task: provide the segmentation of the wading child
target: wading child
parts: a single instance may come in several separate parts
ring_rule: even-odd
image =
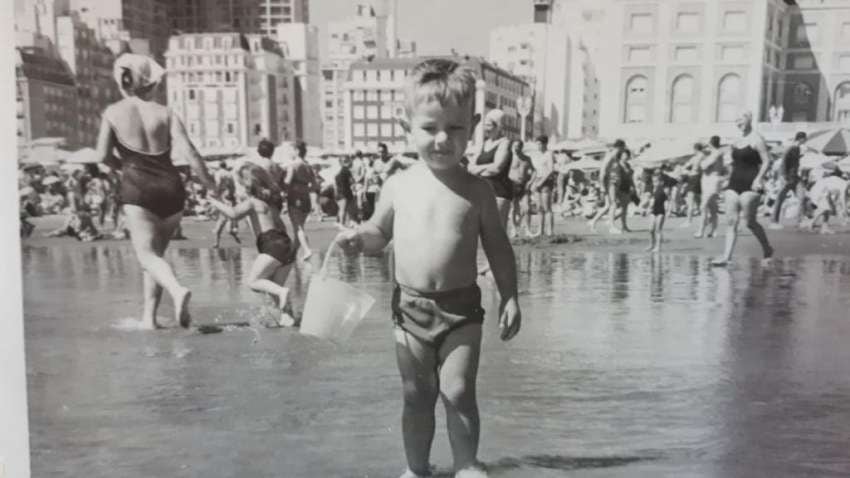
[[[665,220],[666,212],[666,204],[668,199],[667,186],[664,184],[663,175],[660,171],[656,171],[653,176],[653,181],[652,185],[653,189],[652,208],[652,222],[650,230],[650,245],[646,250],[650,252],[657,253],[661,252],[661,246],[663,239],[663,235],[662,231]]]
[[[477,118],[473,114],[475,78],[471,70],[449,60],[436,59],[423,61],[413,69],[409,77],[403,125],[423,161],[391,177],[385,185],[372,218],[356,229],[341,232],[336,240],[346,252],[380,253],[392,239],[395,261],[395,287],[392,304],[397,361],[403,384],[404,396],[402,430],[408,469],[402,477],[430,476],[429,456],[435,428],[435,403],[440,396],[446,409],[448,431],[457,478],[487,476],[477,458],[480,425],[476,397],[476,381],[484,315],[481,305],[481,293],[476,284],[477,273],[476,254],[480,238],[501,298],[499,323],[503,340],[514,338],[520,327],[515,258],[506,233],[501,223],[494,192],[484,179],[474,176],[461,166],[461,160]]]
[[[293,244],[286,232],[286,228],[281,218],[283,199],[281,192],[266,170],[254,164],[246,163],[239,170],[239,180],[246,189],[247,199],[233,207],[213,198],[209,199],[210,203],[226,217],[236,221],[248,215],[253,229],[258,234],[256,242],[259,253],[252,266],[247,279],[247,285],[252,291],[270,294],[282,311],[280,326],[295,326],[288,300],[289,289],[283,286],[294,263],[298,244]]]

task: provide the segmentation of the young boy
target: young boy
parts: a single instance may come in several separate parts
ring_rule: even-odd
[[[502,340],[509,340],[519,332],[521,317],[518,303],[515,258],[506,233],[501,223],[493,190],[486,181],[467,172],[460,163],[478,116],[473,114],[475,79],[471,71],[450,60],[435,59],[422,62],[410,72],[406,96],[406,116],[401,122],[422,158],[418,164],[391,177],[385,185],[372,218],[356,229],[341,232],[336,241],[348,252],[380,252],[392,239],[395,258],[395,287],[392,304],[398,366],[402,377],[404,398],[402,428],[408,470],[402,477],[430,477],[429,455],[435,427],[434,408],[438,396],[442,397],[447,417],[447,425],[457,477],[478,477],[487,476],[477,458],[480,425],[475,390],[484,314],[481,304],[481,292],[477,286],[476,253],[480,237],[501,297],[500,324]]]
[[[666,211],[666,203],[668,199],[667,187],[664,183],[663,175],[661,171],[656,171],[653,176],[653,181],[652,218],[652,224],[650,230],[650,245],[647,249],[647,252],[660,253],[663,236],[662,230],[665,221]]]

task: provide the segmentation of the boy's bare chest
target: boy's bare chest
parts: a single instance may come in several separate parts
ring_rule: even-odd
[[[421,193],[417,196],[413,191],[409,196],[397,202],[396,207],[396,222],[400,225],[414,229],[424,228],[433,229],[432,233],[440,233],[437,229],[448,230],[463,230],[478,223],[478,208],[474,206],[473,202],[465,197],[453,194],[435,194]]]

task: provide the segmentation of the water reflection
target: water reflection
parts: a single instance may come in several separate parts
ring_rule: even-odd
[[[632,255],[599,251],[572,253],[522,249],[516,252],[525,325],[518,339],[506,344],[497,339],[493,282],[482,280],[487,320],[479,382],[484,428],[482,455],[498,476],[563,476],[563,472],[599,469],[621,476],[753,476],[842,476],[850,472],[846,445],[850,442],[850,376],[845,369],[850,360],[850,265],[845,258],[813,256],[780,260],[767,269],[757,261],[741,261],[730,269],[709,267],[706,257],[683,255]],[[287,330],[239,328],[209,337],[179,330],[138,333],[114,327],[115,322],[139,312],[140,272],[130,247],[96,246],[86,247],[25,248],[22,252],[34,476],[59,476],[56,470],[75,469],[82,476],[156,476],[279,476],[284,469],[287,476],[392,476],[402,464],[398,425],[400,386],[394,363],[388,310],[392,261],[383,257],[347,257],[335,252],[328,262],[329,273],[371,293],[378,301],[349,344],[337,348]],[[171,250],[168,255],[182,280],[195,291],[196,318],[200,322],[251,320],[262,313],[256,296],[240,283],[254,256],[253,250]],[[290,283],[297,308],[317,267],[299,262],[293,270]],[[448,447],[440,431],[433,456],[436,463],[450,463]]]

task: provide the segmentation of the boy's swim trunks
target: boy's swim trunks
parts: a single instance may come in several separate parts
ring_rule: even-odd
[[[484,323],[484,310],[481,306],[481,292],[476,284],[463,288],[437,292],[420,292],[402,285],[397,285],[394,291],[392,301],[393,320],[400,327],[417,338],[439,349],[449,332],[466,325]]]

